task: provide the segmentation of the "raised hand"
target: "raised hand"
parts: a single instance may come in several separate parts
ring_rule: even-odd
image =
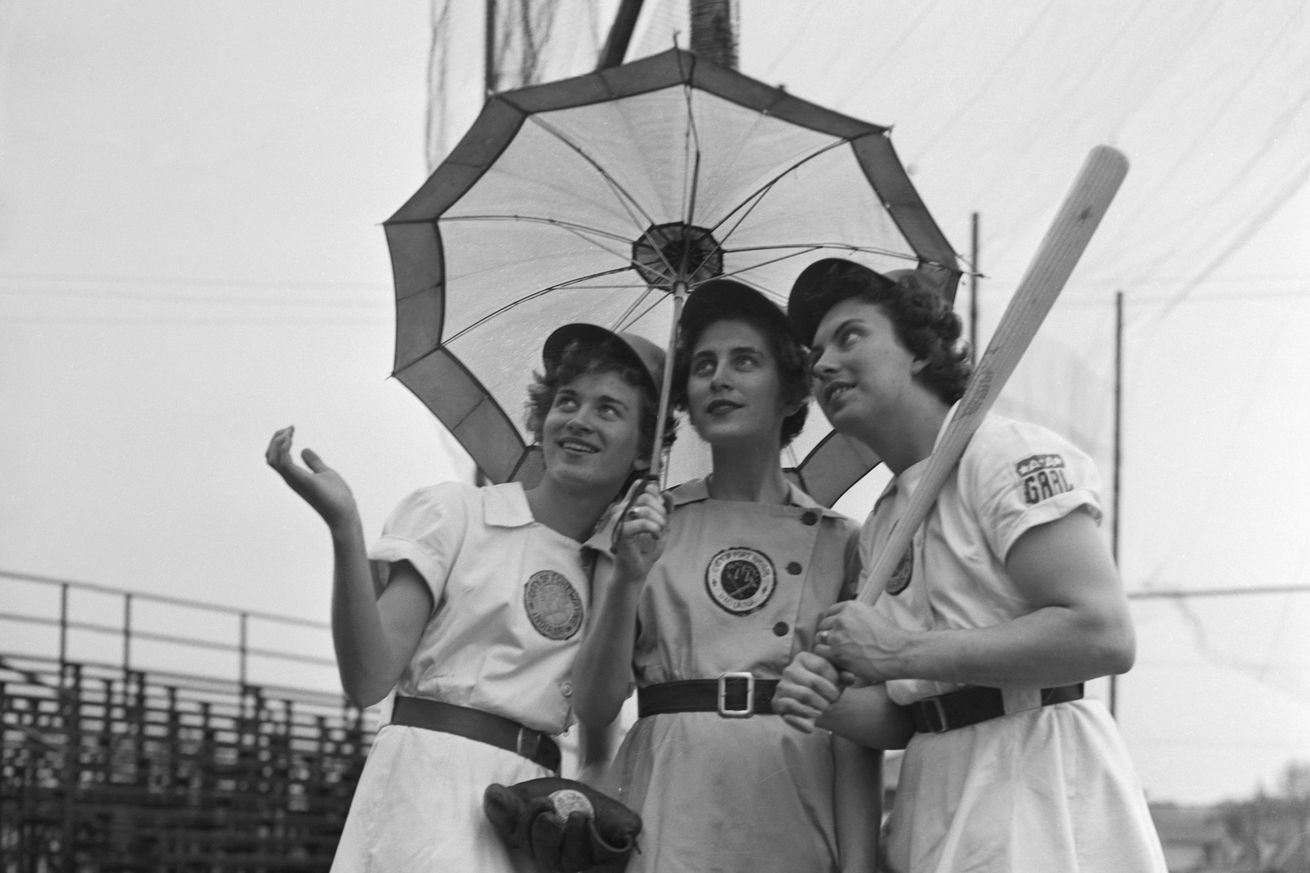
[[[330,528],[353,522],[357,517],[357,507],[349,486],[338,473],[326,465],[316,453],[309,449],[304,449],[301,454],[307,467],[297,465],[291,453],[295,427],[287,427],[274,433],[266,450],[266,461],[298,495],[308,503],[320,515]]]

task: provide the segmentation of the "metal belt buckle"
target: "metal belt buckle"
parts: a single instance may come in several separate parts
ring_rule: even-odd
[[[717,711],[720,716],[726,718],[748,718],[754,715],[755,689],[755,676],[749,672],[732,672],[723,674],[718,677],[717,702]],[[745,698],[745,705],[742,709],[729,708],[727,704],[727,692],[728,680],[744,680],[746,684]]]
[[[945,709],[940,696],[934,696],[921,701],[921,703],[928,704],[925,709],[925,716],[931,732],[937,733],[944,732],[950,729]],[[937,725],[932,724],[936,721]]]
[[[542,733],[519,725],[516,738],[516,754],[534,761],[540,750]],[[530,737],[530,743],[524,740]]]

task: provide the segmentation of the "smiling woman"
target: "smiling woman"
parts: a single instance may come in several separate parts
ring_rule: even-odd
[[[627,445],[612,446],[613,441],[637,441],[637,470],[646,470],[655,438],[658,382],[652,382],[649,374],[662,370],[663,351],[646,339],[630,334],[615,335],[603,328],[582,322],[560,327],[549,336],[542,351],[547,368],[529,388],[526,424],[541,450],[547,467],[555,466],[555,477],[606,475],[604,468],[623,458]],[[665,421],[663,447],[672,442],[673,424]],[[624,424],[636,421],[635,432]],[[587,456],[598,456],[585,464],[581,463]],[[618,355],[615,344],[625,352]]]
[[[644,462],[639,450],[654,432],[654,396],[664,358],[656,347],[589,325],[573,324],[555,330],[543,348],[544,370],[530,391],[529,418],[544,448],[546,470],[539,484],[526,491],[518,482],[481,488],[452,482],[415,491],[390,515],[378,544],[366,551],[358,509],[345,481],[310,450],[303,451],[306,469],[291,459],[292,428],[277,432],[269,443],[266,460],[328,524],[334,546],[333,637],[343,686],[353,702],[369,706],[395,690],[391,722],[379,730],[354,796],[332,869],[513,871],[516,863],[482,812],[483,793],[489,784],[510,785],[559,772],[561,751],[553,738],[569,726],[575,677],[573,660],[590,605],[590,580],[580,542],[608,551],[610,540],[591,536],[601,514]],[[370,561],[387,581],[378,594]]]

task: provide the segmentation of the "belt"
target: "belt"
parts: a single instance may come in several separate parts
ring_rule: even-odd
[[[526,727],[510,719],[473,709],[427,699],[396,696],[390,723],[427,729],[452,734],[495,746],[520,755],[554,772],[559,773],[561,756],[559,746],[549,735]]]
[[[638,717],[660,714],[686,712],[716,712],[723,718],[748,718],[754,715],[773,714],[771,702],[778,685],[778,680],[758,679],[748,672],[724,673],[716,679],[676,681],[638,688]]]
[[[1002,691],[996,688],[980,686],[967,686],[959,690],[915,701],[909,707],[917,732],[939,733],[975,724],[1007,714],[1005,709]],[[1082,699],[1084,692],[1083,683],[1040,689],[1040,707]]]

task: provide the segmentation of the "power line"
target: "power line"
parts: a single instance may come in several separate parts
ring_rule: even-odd
[[[129,326],[152,325],[191,325],[202,326],[225,325],[250,325],[254,326],[278,324],[351,326],[369,322],[385,322],[390,320],[390,314],[375,313],[352,316],[304,316],[250,315],[226,317],[217,315],[168,317],[151,315],[114,317],[58,316],[23,316],[13,317],[0,315],[0,324],[116,325]]]
[[[1310,585],[1285,585],[1283,586],[1264,586],[1187,589],[1154,589],[1130,592],[1127,595],[1129,599],[1174,599],[1216,596],[1228,596],[1254,594],[1310,593]]]
[[[289,289],[310,290],[334,289],[341,290],[375,290],[390,287],[381,283],[369,282],[348,282],[287,280],[274,282],[265,280],[250,280],[197,277],[135,276],[92,274],[9,272],[0,271],[0,280],[87,284],[91,283],[108,284],[163,285],[175,287],[222,287],[246,289],[285,290]]]
[[[0,287],[0,295],[25,296],[40,296],[48,300],[61,299],[75,299],[131,301],[178,304],[205,304],[310,307],[371,307],[389,306],[394,303],[389,297],[375,300],[363,299],[314,299],[215,295],[173,294],[162,292],[123,291],[108,289],[73,288],[59,290],[11,288]]]

